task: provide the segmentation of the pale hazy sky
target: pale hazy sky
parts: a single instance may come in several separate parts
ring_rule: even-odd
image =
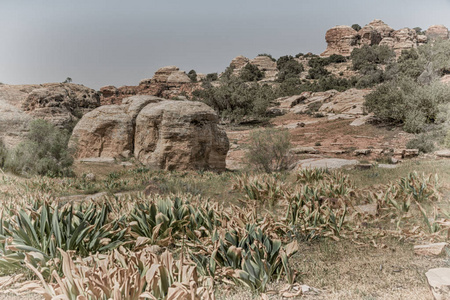
[[[151,77],[158,68],[169,65],[175,65],[186,71],[194,69],[201,73],[222,72],[235,56],[242,55],[252,58],[261,53],[269,53],[276,57],[287,54],[294,55],[300,52],[320,53],[327,47],[324,38],[326,30],[336,25],[350,25],[357,23],[363,26],[374,19],[381,19],[395,29],[418,26],[425,29],[434,24],[442,24],[450,28],[450,0],[379,0],[375,1],[355,0],[316,0],[312,1],[294,0],[225,0],[221,1],[207,0],[69,0],[0,0],[0,82],[14,84],[60,82],[69,76],[75,82],[97,89],[105,85],[137,85],[141,79]]]

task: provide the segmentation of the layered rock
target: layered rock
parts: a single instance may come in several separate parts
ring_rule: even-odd
[[[132,155],[139,161],[146,165],[159,169],[170,170],[205,169],[225,170],[225,160],[229,145],[225,132],[218,127],[218,118],[215,112],[204,103],[189,101],[175,101],[149,96],[133,96],[123,100],[122,105],[105,105],[85,115],[74,129],[70,144],[77,146],[76,158],[99,157],[126,157]]]
[[[334,54],[349,56],[355,47],[358,47],[358,32],[349,26],[342,25],[334,27],[328,30],[325,37],[327,44],[327,49],[320,55],[325,57],[330,56]]]
[[[267,79],[274,80],[276,75],[278,74],[278,71],[276,62],[274,61],[269,57],[264,55],[260,55],[250,61],[250,63],[258,67],[258,69],[264,72],[264,78]]]
[[[183,95],[191,96],[193,91],[201,88],[201,83],[193,83],[184,71],[180,71],[178,67],[174,66],[167,66],[157,70],[152,78],[142,79],[138,86],[123,86],[118,88],[111,86],[102,87],[100,90],[102,94],[101,101],[102,105],[115,104],[120,104],[123,99],[133,95],[151,95],[168,99],[177,98]],[[196,77],[199,79],[201,75]]]
[[[152,82],[157,82],[166,83],[170,75],[172,75],[172,73],[180,71],[179,70],[179,68],[175,66],[167,66],[161,68],[156,71],[152,79]]]
[[[323,92],[305,92],[299,95],[280,98],[275,100],[279,105],[275,107],[285,113],[289,113],[287,112],[298,114],[310,113],[314,111],[327,115],[349,115],[353,118],[362,116],[364,114],[363,105],[365,100],[364,98],[371,90],[350,89],[343,92],[339,92],[335,90],[331,90]]]
[[[362,28],[358,33],[360,40],[361,45],[367,44],[365,45],[378,45],[383,39],[392,37],[394,29],[386,24],[381,20],[376,19],[371,22]]]
[[[426,31],[426,35],[430,40],[434,40],[438,39],[447,40],[449,39],[449,32],[448,28],[443,25],[432,25],[434,26],[430,26]]]
[[[246,57],[241,55],[236,57],[231,61],[230,66],[231,68],[235,70],[239,70],[241,69],[251,61]]]
[[[48,121],[61,128],[68,127],[72,124],[80,119],[82,115],[92,110],[100,105],[99,94],[95,91],[89,88],[79,85],[73,84],[50,83],[38,85],[0,85],[0,139],[3,139],[7,147],[12,147],[20,143],[27,131],[28,123],[34,119],[43,119]]]
[[[380,20],[376,19],[362,28],[357,32],[348,26],[337,26],[332,28],[327,31],[326,36],[327,50],[320,55],[326,57],[335,54],[346,56],[350,55],[354,48],[358,48],[364,45],[383,45],[391,47],[396,53],[398,57],[403,50],[414,48],[425,43],[429,40],[434,40],[438,38],[443,39],[449,39],[449,34],[448,29],[442,25],[436,25],[432,26],[426,31],[426,35],[418,35],[415,30],[408,28],[404,28],[399,30],[395,30]]]
[[[390,37],[391,35],[394,31],[394,29],[389,26],[381,20],[377,19],[375,19],[367,25],[360,30],[362,30],[367,26],[371,28],[376,31],[379,35],[381,39],[379,40],[375,40],[379,43],[382,39],[386,37]]]

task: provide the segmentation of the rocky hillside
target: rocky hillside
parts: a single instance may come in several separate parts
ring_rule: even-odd
[[[48,121],[61,128],[69,128],[81,118],[83,114],[92,110],[100,105],[100,98],[99,93],[94,90],[81,85],[66,83],[49,83],[37,85],[0,85],[0,137],[7,147],[12,147],[18,144],[26,132],[29,121],[33,119],[43,119]]]
[[[413,48],[425,43],[429,40],[439,39],[449,39],[449,31],[444,25],[434,25],[428,28],[424,33],[418,32],[414,29],[406,28],[395,30],[380,20],[376,19],[363,27],[358,31],[347,25],[342,25],[331,28],[326,33],[325,39],[327,43],[327,48],[320,56],[327,57],[334,54],[346,56],[350,55],[354,48],[358,48],[364,45],[386,45],[394,49],[397,55],[400,55],[401,51]]]

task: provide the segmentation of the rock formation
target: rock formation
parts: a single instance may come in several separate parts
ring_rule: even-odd
[[[231,61],[230,66],[232,68],[235,70],[239,70],[241,69],[251,61],[246,57],[241,55],[236,57]]]
[[[133,155],[136,159],[144,164],[155,168],[167,170],[204,169],[225,170],[225,160],[229,147],[229,143],[225,132],[218,127],[218,118],[215,112],[208,106],[200,102],[167,100],[151,96],[135,96],[124,99],[121,105],[107,105],[100,107],[85,115],[75,127],[71,139],[71,144],[77,146],[76,158],[99,157],[128,157]]]
[[[59,127],[69,127],[86,113],[92,110],[100,105],[99,94],[95,91],[89,88],[75,84],[50,83],[38,85],[0,85],[0,137],[9,148],[15,146],[22,140],[24,135],[27,131],[29,121],[36,119],[44,119]]]
[[[434,40],[439,39],[448,40],[449,38],[449,31],[445,26],[441,25],[432,25],[434,26],[430,26],[426,31],[426,35],[429,39]]]
[[[320,55],[325,57],[330,56],[334,54],[349,56],[355,47],[358,47],[358,32],[349,26],[337,26],[327,30],[325,38],[328,46],[325,52]]]
[[[298,114],[310,113],[312,109],[325,115],[343,115],[343,114],[351,116],[355,118],[363,115],[363,110],[364,98],[371,90],[366,89],[362,90],[353,88],[343,92],[339,92],[335,90],[330,90],[323,92],[303,92],[302,94],[294,96],[280,98],[275,100],[279,105],[271,109],[275,108],[279,110],[283,113],[289,113],[287,112]]]
[[[157,70],[152,78],[145,79],[141,80],[138,86],[124,86],[117,88],[113,86],[106,86],[101,88],[100,91],[102,93],[101,100],[102,105],[115,104],[120,104],[123,99],[133,95],[151,95],[168,99],[177,98],[184,94],[189,95],[194,91],[201,87],[201,83],[193,83],[184,71],[180,71],[178,67],[174,66],[167,66]]]
[[[376,19],[362,28],[357,32],[348,26],[337,26],[328,30],[325,37],[327,44],[327,48],[320,56],[327,57],[334,54],[346,56],[350,55],[353,49],[361,47],[364,45],[385,45],[391,47],[396,53],[398,57],[403,50],[414,48],[436,38],[449,39],[449,34],[448,29],[442,25],[436,25],[432,26],[426,31],[426,35],[418,35],[414,29],[406,28],[395,30],[380,20]]]

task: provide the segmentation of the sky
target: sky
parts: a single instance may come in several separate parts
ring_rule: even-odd
[[[380,19],[395,29],[419,27],[425,29],[432,25],[441,24],[450,28],[450,0],[379,0],[375,1],[357,0],[222,0],[158,0],[0,0],[0,82],[8,84],[31,84],[51,82],[62,82],[69,76],[74,82],[96,89],[106,85],[137,85],[141,79],[151,78],[157,69],[164,66],[174,65],[187,72],[193,68],[199,73],[222,72],[234,57],[241,55],[252,58],[261,53],[268,53],[277,58],[283,55],[312,52],[318,54],[326,50],[325,33],[332,26],[359,24],[363,26],[375,19]]]

